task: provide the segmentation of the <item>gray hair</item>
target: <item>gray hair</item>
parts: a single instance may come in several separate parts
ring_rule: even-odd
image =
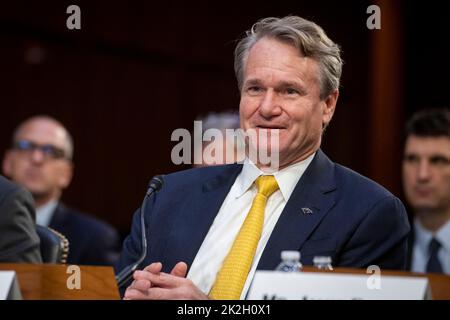
[[[306,57],[310,57],[316,61],[319,65],[319,70],[320,98],[324,99],[330,94],[339,88],[339,84],[342,71],[343,61],[340,56],[340,49],[338,45],[328,38],[323,29],[313,22],[297,16],[289,16],[282,18],[277,18],[271,17],[262,19],[255,23],[250,30],[246,31],[246,37],[240,40],[234,52],[234,67],[240,91],[243,85],[245,64],[250,50],[256,42],[265,37],[272,38],[291,45],[298,49],[300,54]]]

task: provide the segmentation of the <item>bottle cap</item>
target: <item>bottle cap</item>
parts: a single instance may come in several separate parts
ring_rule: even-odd
[[[316,264],[331,264],[332,260],[331,257],[327,256],[315,256],[313,259],[313,263]]]
[[[300,256],[301,256],[299,251],[292,251],[286,250],[281,252],[281,259],[284,260],[300,260]]]

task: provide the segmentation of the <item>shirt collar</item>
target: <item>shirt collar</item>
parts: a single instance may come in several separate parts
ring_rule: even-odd
[[[433,237],[440,242],[441,246],[446,249],[445,250],[450,252],[450,220],[445,223],[435,234],[425,228],[416,217],[414,225],[415,229],[415,237],[417,242],[420,247],[424,252],[428,252],[429,243]]]
[[[436,239],[440,242],[442,247],[448,252],[450,252],[450,220],[446,222],[446,224],[440,228],[436,234]]]
[[[273,173],[285,201],[288,201],[295,187],[303,174],[315,156],[315,152],[307,158],[299,162],[293,164],[279,171]],[[260,176],[266,174],[261,170],[250,160],[247,157],[244,162],[242,171],[237,179],[238,189],[236,198],[240,197],[251,188],[255,180]]]
[[[49,226],[51,220],[53,216],[55,210],[58,204],[58,201],[54,200],[53,200],[36,209],[36,222],[38,225],[45,226]]]

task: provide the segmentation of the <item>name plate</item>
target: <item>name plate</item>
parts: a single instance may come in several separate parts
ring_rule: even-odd
[[[0,300],[17,300],[22,299],[21,293],[19,287],[15,271],[0,271]]]
[[[306,272],[288,273],[276,271],[256,271],[247,299],[252,300],[421,300],[427,298],[428,294],[428,279],[424,277],[391,276],[383,275],[375,275],[371,274],[365,275],[330,273],[310,273]]]

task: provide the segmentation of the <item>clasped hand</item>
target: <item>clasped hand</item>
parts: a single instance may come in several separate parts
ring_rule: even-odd
[[[133,275],[134,280],[130,286],[125,290],[124,300],[203,300],[210,298],[197,288],[191,280],[186,278],[187,270],[187,264],[183,262],[177,263],[170,273],[170,274],[162,272],[162,264],[158,262],[149,265],[141,271],[142,270],[135,271]]]

